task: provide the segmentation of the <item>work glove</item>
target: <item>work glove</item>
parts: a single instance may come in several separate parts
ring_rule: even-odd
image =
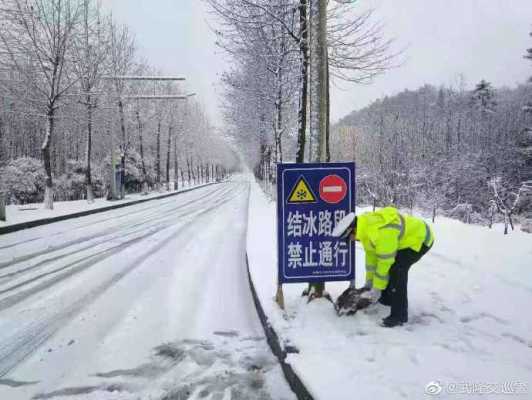
[[[372,303],[370,304],[372,304],[376,303],[379,299],[381,294],[381,290],[374,288],[372,288],[372,289],[361,294],[361,299],[366,299]]]

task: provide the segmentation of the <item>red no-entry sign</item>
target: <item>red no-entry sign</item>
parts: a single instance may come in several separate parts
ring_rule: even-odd
[[[344,179],[337,175],[328,175],[321,180],[319,190],[320,194],[320,198],[324,201],[330,204],[336,204],[342,201],[345,197],[347,193],[347,185]]]

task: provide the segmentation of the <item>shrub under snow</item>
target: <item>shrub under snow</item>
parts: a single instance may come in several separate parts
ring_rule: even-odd
[[[0,190],[6,193],[7,203],[18,204],[23,204],[39,202],[43,201],[45,180],[46,176],[41,160],[29,157],[24,157],[12,160],[4,167],[0,169]]]

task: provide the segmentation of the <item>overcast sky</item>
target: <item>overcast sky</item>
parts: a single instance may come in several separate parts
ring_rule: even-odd
[[[394,94],[405,89],[415,89],[425,83],[450,85],[457,83],[462,73],[469,87],[484,78],[497,86],[514,86],[532,75],[532,66],[523,57],[526,47],[532,47],[532,39],[528,35],[532,27],[532,0],[358,0],[358,7],[376,7],[376,16],[385,23],[387,34],[396,39],[398,48],[406,48],[404,64],[376,80],[372,85],[364,86],[342,84],[342,89],[332,88],[331,112],[333,120],[337,120],[353,110],[358,109],[381,97]],[[206,105],[213,122],[219,125],[218,96],[220,89],[218,83],[220,74],[226,66],[219,51],[214,44],[214,37],[207,22],[212,18],[207,14],[205,4],[200,0],[103,0],[118,21],[127,24],[136,35],[140,53],[154,66],[159,68],[166,74],[186,75],[188,89],[199,93],[199,100]]]

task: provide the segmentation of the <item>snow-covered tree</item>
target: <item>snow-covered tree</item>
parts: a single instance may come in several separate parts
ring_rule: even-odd
[[[74,71],[77,76],[82,96],[82,102],[86,109],[86,164],[85,168],[86,194],[88,202],[94,202],[91,167],[94,120],[94,113],[98,106],[98,100],[102,95],[96,91],[102,90],[102,78],[109,61],[108,56],[110,48],[109,27],[109,22],[105,22],[101,9],[100,4],[92,0],[83,0],[83,17],[82,22],[78,28],[78,33],[75,37],[73,47]]]
[[[71,69],[72,56],[71,52],[77,25],[80,21],[82,6],[80,0],[5,0],[0,11],[0,18],[4,22],[0,26],[0,49],[8,55],[2,59],[4,66],[15,72],[14,78],[18,83],[9,87],[10,92],[19,101],[32,106],[34,112],[43,113],[47,121],[46,132],[41,147],[46,179],[44,202],[46,208],[53,209],[53,184],[51,158],[51,150],[56,124],[57,111],[63,96],[77,81]]]
[[[184,94],[177,84],[169,88],[159,83],[113,79],[123,75],[150,76],[162,74],[136,50],[133,34],[127,26],[119,26],[99,5],[98,0],[4,0],[0,8],[0,173],[0,190],[5,191],[9,202],[42,201],[46,197],[46,205],[50,207],[53,200],[69,200],[104,196],[111,186],[111,161],[118,146],[123,156],[125,192],[153,188],[166,172],[166,181],[172,171],[175,183],[180,176],[183,184],[216,179],[234,168],[238,160],[230,147],[210,122],[200,102],[178,100],[172,101],[151,99],[137,100],[131,97],[155,93]],[[43,164],[42,172],[32,173],[35,161]],[[191,179],[186,179],[187,168]]]
[[[130,32],[128,27],[124,25],[118,27],[111,19],[110,24],[110,70],[109,70],[117,106],[120,130],[120,140],[119,142],[122,182],[125,182],[126,160],[129,149],[130,143],[128,139],[124,100],[125,93],[127,86],[127,81],[120,78],[131,72],[134,66],[135,56],[135,42],[133,37]],[[125,186],[122,184],[120,196],[125,197]]]
[[[316,42],[316,30],[317,0],[207,0],[217,19],[218,44],[232,57],[234,68],[226,73],[225,80],[229,101],[225,102],[226,120],[232,131],[255,135],[253,151],[260,153],[258,158],[259,170],[265,171],[265,158],[274,163],[287,158],[301,162],[313,158],[312,153],[318,142],[308,130],[315,133],[317,102],[321,98],[311,84],[316,81],[313,76],[317,67],[310,56],[316,51],[311,48]],[[391,67],[394,56],[390,51],[392,42],[384,39],[381,25],[374,23],[372,11],[357,15],[353,5],[331,1],[327,14],[328,26],[328,56],[327,68],[332,78],[357,83],[369,82],[373,78]],[[259,112],[253,112],[243,115],[239,112],[244,104],[260,105]],[[250,144],[248,139],[239,137],[241,143]]]
[[[437,208],[450,210],[461,204],[470,204],[474,213],[487,214],[493,197],[493,190],[488,184],[493,178],[500,178],[500,187],[511,193],[518,193],[520,182],[521,159],[518,155],[520,132],[526,117],[521,109],[528,90],[524,85],[512,90],[504,89],[496,90],[486,83],[468,91],[463,88],[437,88],[427,85],[415,91],[405,91],[395,96],[382,99],[359,111],[353,113],[341,121],[335,129],[333,159],[355,159],[359,166],[359,171],[370,190],[361,190],[358,200],[371,204],[377,198],[379,207],[391,203],[410,207],[414,192],[417,205],[433,211]],[[523,204],[521,200],[513,212],[522,212]],[[352,142],[357,146],[346,146],[340,144]]]
[[[523,107],[523,111],[525,115],[525,125],[521,135],[521,139],[519,145],[519,150],[523,160],[523,165],[521,170],[522,190],[524,194],[523,197],[523,203],[526,208],[527,206],[527,220],[523,226],[523,229],[532,233],[532,73],[528,83],[528,97]],[[532,47],[526,50],[525,58],[532,62]],[[532,38],[532,31],[530,35]]]

